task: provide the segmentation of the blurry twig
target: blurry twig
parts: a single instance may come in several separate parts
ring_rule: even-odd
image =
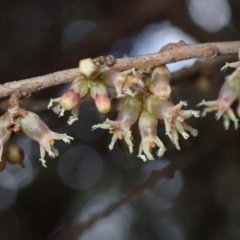
[[[132,57],[128,57],[116,59],[116,63],[112,67],[117,70],[124,70],[133,68],[140,69],[147,69],[150,67],[154,67],[187,59],[194,58],[212,57],[221,56],[232,54],[237,54],[239,50],[240,46],[240,41],[235,41],[231,42],[210,43],[200,44],[183,44],[183,45],[174,47],[174,44],[170,44],[171,47],[160,53],[150,54]],[[45,88],[65,83],[72,81],[75,77],[79,76],[79,72],[78,68],[56,72],[51,74],[18,81],[10,82],[0,85],[0,97],[4,97],[8,96],[13,92],[20,89],[28,89],[33,92],[39,91]]]
[[[189,67],[183,68],[181,70],[174,72],[171,74],[172,80],[171,82],[173,83],[177,83],[181,79],[189,77],[193,75],[201,72],[212,71],[220,66],[226,62],[231,62],[235,60],[237,58],[233,56],[221,56],[223,57],[214,58],[210,58],[203,61],[197,61],[196,63]]]
[[[149,177],[141,183],[135,187],[128,193],[123,197],[117,201],[111,204],[101,211],[93,215],[86,221],[78,224],[72,228],[68,234],[66,235],[64,239],[69,240],[74,240],[78,239],[83,232],[94,224],[100,219],[107,216],[120,207],[126,204],[129,204],[138,199],[142,193],[146,190],[151,188],[155,185],[160,181],[164,179],[169,179],[173,178],[176,171],[184,169],[192,165],[198,161],[204,159],[218,149],[223,147],[227,142],[229,143],[237,135],[225,134],[224,141],[222,138],[218,141],[213,144],[206,143],[192,151],[185,154],[179,157],[178,157],[165,167],[159,170],[153,171]]]

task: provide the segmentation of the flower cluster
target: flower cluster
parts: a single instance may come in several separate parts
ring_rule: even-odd
[[[131,154],[133,151],[133,138],[131,128],[137,121],[141,139],[138,155],[143,161],[154,160],[152,149],[157,147],[156,155],[161,157],[166,150],[165,146],[158,136],[157,133],[159,122],[164,124],[165,128],[165,132],[176,148],[180,151],[179,138],[179,134],[185,139],[189,138],[189,133],[193,136],[197,136],[198,131],[187,124],[186,120],[192,117],[199,117],[201,112],[194,110],[183,110],[182,108],[188,106],[184,100],[175,105],[170,101],[171,89],[170,82],[171,76],[166,66],[159,66],[147,72],[142,72],[131,69],[124,71],[118,71],[104,65],[97,64],[92,59],[88,58],[80,61],[79,66],[79,76],[73,80],[69,90],[59,98],[51,99],[48,108],[51,108],[59,116],[63,116],[65,111],[71,111],[71,115],[67,124],[73,124],[78,118],[80,106],[89,95],[95,102],[96,107],[100,113],[107,114],[111,109],[111,100],[114,98],[119,100],[118,109],[118,114],[116,120],[107,119],[102,123],[97,124],[92,127],[92,131],[98,128],[107,129],[113,135],[108,149],[112,150],[117,140],[124,139]],[[9,100],[9,110],[0,117],[0,170],[4,169],[7,161],[5,157],[2,162],[3,148],[4,144],[8,141],[12,133],[24,132],[30,138],[40,143],[40,160],[45,168],[46,166],[45,155],[46,151],[50,157],[58,156],[58,152],[54,145],[54,140],[62,140],[66,143],[70,143],[73,138],[65,134],[56,133],[50,130],[46,124],[41,120],[37,114],[23,109],[19,107],[19,98],[16,94],[12,94]],[[230,106],[238,99],[239,103],[236,112],[240,118],[240,61],[237,62],[228,63],[221,69],[224,70],[228,67],[237,68],[226,80],[220,90],[217,100],[213,101],[207,101],[203,100],[198,106],[206,106],[202,113],[203,117],[209,112],[216,111],[216,119],[223,117],[225,130],[230,127],[230,121],[234,122],[234,127],[238,129],[238,119]],[[18,163],[23,166],[23,157],[22,150],[17,146],[13,146],[11,151],[17,154],[9,155],[8,162],[14,163]]]
[[[231,74],[232,75],[227,76],[225,81],[222,86],[219,92],[219,94],[217,100],[211,101],[206,101],[204,100],[197,105],[200,106],[206,106],[202,113],[202,116],[204,116],[209,112],[217,111],[216,112],[216,118],[217,120],[223,117],[223,122],[225,130],[226,129],[228,129],[230,125],[230,121],[232,121],[234,125],[234,128],[237,129],[238,127],[238,119],[235,114],[233,110],[232,111],[231,106],[237,99],[239,102],[236,111],[239,117],[240,115],[240,61],[237,62],[231,63],[226,63],[226,65],[221,69],[224,70],[228,67],[232,67],[237,69]]]
[[[70,88],[61,98],[51,99],[48,108],[52,107],[54,112],[60,116],[63,116],[66,110],[71,110],[72,116],[68,119],[68,124],[72,124],[74,121],[78,120],[79,106],[89,94],[94,100],[97,108],[100,113],[108,113],[111,109],[111,103],[110,98],[117,97],[126,97],[127,95],[134,96],[141,90],[144,85],[142,81],[134,76],[134,70],[128,70],[123,72],[119,72],[112,69],[106,66],[98,66],[94,64],[93,60],[89,58],[80,61],[79,68],[80,76],[73,80],[72,84]],[[53,103],[57,102],[58,103],[54,108]]]
[[[124,139],[131,154],[133,151],[133,140],[131,128],[137,121],[141,138],[138,156],[144,161],[154,159],[152,152],[153,148],[157,147],[156,155],[161,157],[166,150],[165,146],[158,136],[157,133],[159,122],[164,124],[166,134],[178,150],[180,150],[179,139],[179,134],[185,139],[189,139],[189,133],[193,136],[197,136],[198,131],[187,124],[186,120],[192,117],[199,117],[201,112],[193,110],[183,110],[182,108],[187,106],[187,102],[181,101],[175,106],[170,99],[171,91],[170,81],[171,76],[166,66],[160,66],[152,69],[151,73],[140,73],[134,69],[130,69],[125,71],[117,71],[105,65],[97,65],[91,58],[80,61],[79,68],[79,76],[73,80],[69,90],[61,97],[55,99],[51,99],[48,108],[52,108],[54,112],[60,116],[63,116],[65,111],[71,111],[71,115],[68,121],[68,125],[74,123],[78,118],[80,106],[87,96],[91,96],[95,102],[97,110],[101,113],[108,113],[111,109],[111,99],[115,98],[119,100],[118,109],[118,114],[116,120],[107,119],[102,123],[97,124],[92,127],[92,131],[98,128],[107,129],[112,135],[112,139],[108,149],[112,150],[118,139]],[[46,151],[50,157],[54,157],[58,155],[58,151],[53,146],[55,140],[62,140],[68,144],[73,138],[66,135],[53,132],[46,125],[35,113],[21,109],[18,104],[18,99],[14,94],[9,101],[9,108],[7,112],[0,117],[0,138],[1,142],[0,147],[0,159],[3,152],[3,145],[7,142],[10,137],[12,132],[19,132],[23,131],[26,135],[34,140],[39,142],[40,146],[40,160],[45,168],[46,166],[45,155]],[[231,75],[227,77],[221,89],[217,100],[213,101],[207,101],[203,100],[198,106],[206,106],[201,115],[205,116],[208,112],[217,111],[216,116],[217,120],[223,115],[224,122],[224,126],[227,130],[232,120],[236,129],[238,126],[238,120],[234,112],[231,108],[232,103],[236,100],[240,100],[240,62],[228,63],[221,69],[223,70],[229,67],[237,68]],[[237,113],[240,117],[240,102],[237,108]]]
[[[87,95],[90,95],[93,99],[99,112],[106,113],[111,110],[111,99],[114,98],[120,99],[116,121],[107,119],[102,123],[92,126],[93,131],[98,128],[107,129],[113,135],[109,148],[111,150],[118,139],[124,139],[128,146],[130,153],[133,153],[133,145],[131,128],[138,120],[139,129],[142,140],[140,146],[138,156],[144,160],[153,160],[152,149],[156,146],[158,147],[157,156],[162,156],[166,150],[164,145],[157,135],[158,122],[162,120],[165,124],[166,133],[177,148],[180,149],[178,138],[179,132],[186,140],[189,136],[187,130],[194,136],[199,132],[185,123],[185,120],[192,116],[199,117],[199,111],[187,110],[182,110],[182,107],[188,105],[184,102],[175,105],[169,100],[171,92],[170,81],[170,74],[168,70],[165,66],[161,66],[154,68],[150,74],[140,74],[133,69],[121,72],[104,65],[96,65],[92,59],[85,59],[80,61],[79,68],[80,76],[74,80],[70,88],[62,97],[55,99],[51,99],[50,103],[48,107],[52,107],[53,102],[59,103],[53,107],[53,111],[61,117],[66,110],[72,110],[72,115],[68,121],[71,124],[78,119],[78,112],[79,106]]]
[[[1,138],[0,147],[0,161],[2,161],[3,145],[8,141],[10,137],[12,132],[17,132],[15,133],[23,132],[30,138],[40,143],[40,160],[45,168],[46,167],[45,152],[47,152],[51,158],[52,157],[58,156],[58,151],[54,147],[54,140],[62,140],[66,143],[70,143],[70,140],[73,140],[73,138],[65,134],[61,134],[51,131],[45,123],[40,119],[38,115],[30,111],[25,110],[19,107],[18,102],[13,100],[17,98],[13,94],[9,102],[10,103],[8,111],[0,117],[0,134]],[[21,157],[14,156],[12,160],[10,158],[9,162],[18,161],[16,162],[19,163]]]

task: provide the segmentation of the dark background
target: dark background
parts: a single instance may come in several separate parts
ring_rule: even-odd
[[[43,168],[39,160],[39,145],[22,135],[13,136],[12,140],[18,143],[25,151],[25,168],[9,164],[0,174],[0,239],[8,240],[17,239],[62,239],[72,227],[119,198],[149,175],[152,170],[160,169],[179,156],[189,157],[189,153],[197,149],[197,155],[190,158],[200,158],[200,161],[185,169],[176,173],[173,179],[162,181],[153,188],[148,190],[135,202],[121,207],[83,232],[79,239],[88,240],[147,240],[158,239],[162,240],[205,239],[240,239],[240,151],[239,130],[233,130],[233,126],[227,131],[223,130],[222,119],[216,122],[213,113],[203,119],[194,119],[189,123],[200,131],[199,137],[179,141],[183,151],[178,152],[166,137],[162,126],[159,127],[159,135],[168,150],[162,158],[152,162],[144,163],[136,157],[140,140],[137,127],[133,126],[134,152],[130,157],[123,142],[118,142],[110,153],[108,147],[110,137],[107,131],[101,130],[91,131],[91,126],[104,120],[106,116],[98,114],[94,104],[90,102],[82,105],[80,109],[79,121],[70,126],[66,124],[68,112],[64,118],[59,118],[50,111],[46,110],[47,101],[52,97],[57,97],[67,90],[67,85],[48,89],[33,94],[27,108],[32,109],[40,106],[38,113],[51,129],[58,132],[66,132],[76,139],[68,146],[57,141],[56,145],[60,152],[60,157],[53,159],[47,158],[47,169]],[[2,83],[38,76],[70,68],[76,67],[81,58],[112,54],[116,57],[156,52],[166,43],[184,40],[188,43],[216,42],[238,40],[240,31],[240,2],[236,0],[115,0],[87,0],[83,1],[51,0],[0,1],[0,79]],[[221,65],[214,69],[204,69],[190,76],[181,78],[174,86],[174,101],[185,100],[189,103],[188,107],[196,109],[196,104],[203,99],[212,100],[216,98],[225,75],[220,72]],[[169,64],[170,71],[175,71],[193,63],[188,61],[180,64]],[[107,117],[113,120],[116,114],[114,110]],[[1,104],[2,113],[5,105]]]

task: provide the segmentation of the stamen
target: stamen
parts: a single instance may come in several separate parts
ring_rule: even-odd
[[[123,137],[121,132],[118,133],[118,138],[121,140]]]
[[[125,84],[125,86],[130,87],[132,86],[132,80],[131,82],[132,78],[133,77],[129,76],[128,75],[127,80]]]
[[[150,143],[150,147],[153,148],[157,145],[152,141]]]
[[[180,116],[176,119],[180,122],[184,122],[184,118]]]

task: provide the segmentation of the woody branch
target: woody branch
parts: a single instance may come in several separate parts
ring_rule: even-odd
[[[165,50],[158,53],[142,55],[140,56],[119,58],[115,60],[115,63],[111,67],[117,70],[124,70],[133,68],[138,69],[146,69],[179,61],[194,58],[201,58],[221,56],[229,55],[238,53],[240,46],[240,41],[225,42],[215,43],[193,44],[186,44],[181,41],[176,44],[169,44],[163,48]],[[45,75],[22,80],[5,83],[0,85],[0,98],[8,96],[13,92],[17,90],[26,89],[26,88],[33,92],[39,91],[43,89],[72,81],[75,77],[79,76],[79,72],[78,68],[74,68],[53,73]]]

